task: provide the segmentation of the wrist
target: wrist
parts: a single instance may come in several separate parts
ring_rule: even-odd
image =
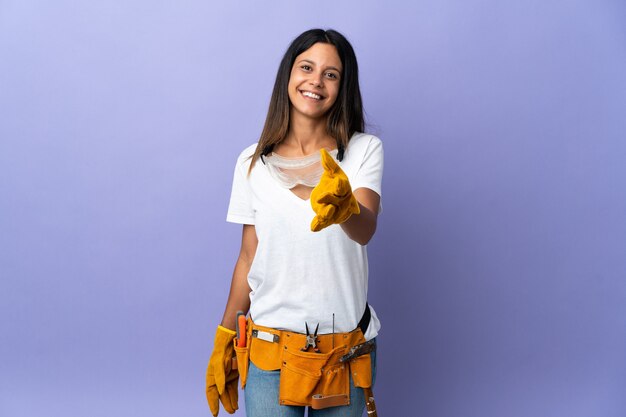
[[[236,331],[225,327],[221,325],[218,325],[218,331],[222,331],[230,335],[236,335]]]

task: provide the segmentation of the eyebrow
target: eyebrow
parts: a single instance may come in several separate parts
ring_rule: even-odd
[[[299,61],[299,63],[306,62],[311,64],[316,65],[316,63],[310,60],[306,59],[303,59]],[[333,66],[326,68],[327,69],[335,70],[336,71],[340,73],[341,73],[341,70]]]

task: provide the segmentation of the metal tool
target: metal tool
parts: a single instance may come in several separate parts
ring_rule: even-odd
[[[315,333],[311,335],[308,327],[308,323],[305,322],[306,336],[306,342],[305,346],[300,350],[303,351],[308,351],[309,347],[313,348],[314,352],[319,353],[320,353],[319,347],[318,349],[317,347],[317,335],[319,327],[319,322],[314,332]]]
[[[368,417],[377,417],[377,413],[376,406],[373,394],[372,388],[371,387],[369,388],[364,388],[364,392],[366,404],[367,413]]]
[[[348,353],[344,355],[340,358],[340,362],[344,362],[349,361],[357,357],[370,353],[376,349],[376,345],[374,339],[366,342],[362,343],[351,348]]]
[[[236,329],[237,347],[245,347],[247,342],[246,337],[246,315],[241,311],[237,311],[236,316]]]
[[[374,339],[366,342],[362,343],[351,348],[348,353],[340,358],[341,363],[349,361],[354,359],[360,356],[365,355],[370,353],[376,349],[376,345]],[[369,388],[364,388],[365,399],[367,412],[368,417],[377,417],[377,412],[372,387],[367,387]]]
[[[255,338],[266,341],[267,342],[274,343],[278,343],[279,341],[279,335],[269,332],[256,329],[253,329],[251,334],[253,338]]]

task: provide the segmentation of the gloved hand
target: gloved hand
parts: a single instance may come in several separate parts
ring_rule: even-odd
[[[232,415],[238,408],[238,381],[239,375],[237,370],[232,368],[232,359],[234,355],[234,347],[233,342],[236,332],[218,325],[214,342],[214,346],[212,354],[210,358],[206,374],[206,397],[213,416],[217,416],[219,412],[219,402],[221,402],[225,411]]]
[[[358,202],[352,193],[351,187],[348,178],[338,165],[333,158],[325,149],[321,149],[321,161],[324,171],[318,184],[312,191],[310,197],[311,205],[316,215],[311,224],[311,230],[315,232],[319,231],[332,224],[339,224],[344,222],[353,214],[359,214],[360,210]]]

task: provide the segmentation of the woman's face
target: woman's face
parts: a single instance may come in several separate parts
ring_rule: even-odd
[[[291,72],[288,87],[288,92],[291,104],[291,111],[309,118],[318,119],[324,116],[337,100],[343,67],[337,51],[333,45],[325,43],[317,43],[296,57]]]

